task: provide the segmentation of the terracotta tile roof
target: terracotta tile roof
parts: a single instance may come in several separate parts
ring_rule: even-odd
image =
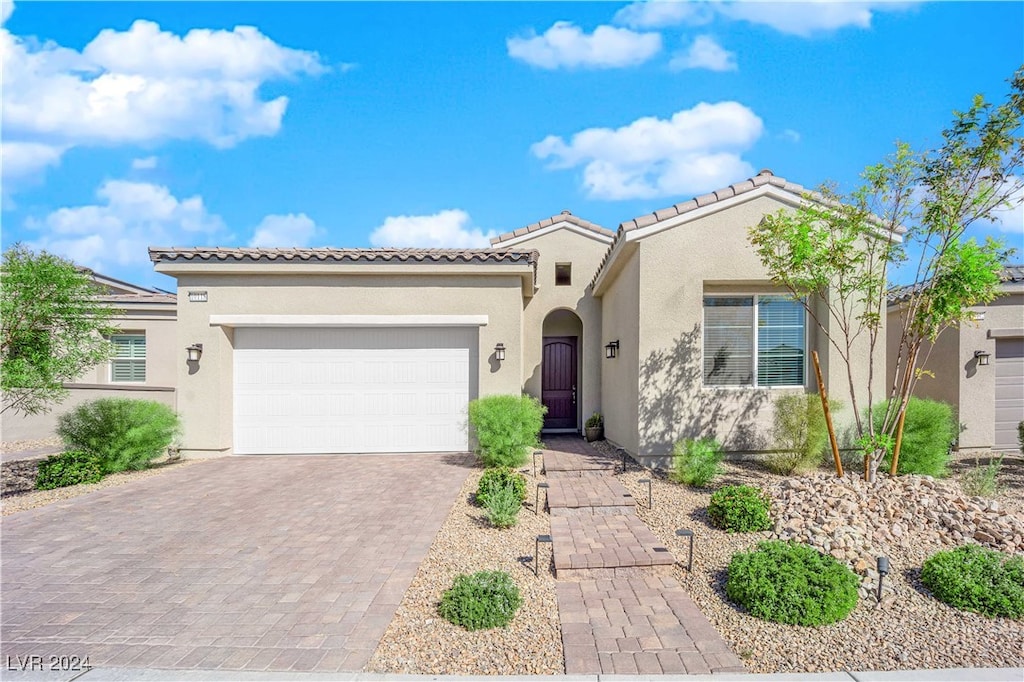
[[[1024,282],[1024,264],[1009,264],[1004,266],[1000,272],[1000,280],[1002,284]],[[908,285],[898,287],[889,292],[888,297],[888,305],[894,305],[907,300],[922,284]]]
[[[149,247],[149,255],[153,263],[194,262],[305,262],[384,263],[441,263],[448,264],[471,263],[527,263],[535,266],[539,255],[537,251],[520,251],[497,249],[410,249],[375,248],[371,249],[337,248],[270,248],[190,247]]]
[[[606,237],[614,237],[615,233],[601,226],[573,215],[569,210],[563,210],[559,215],[553,216],[518,229],[500,235],[490,240],[492,245],[514,238],[523,236],[561,222],[566,222],[578,227],[591,231]]]
[[[620,224],[620,231],[628,231],[645,227],[661,221],[717,202],[729,198],[743,194],[765,185],[775,186],[799,196],[806,194],[810,191],[798,184],[789,182],[783,178],[776,176],[771,170],[763,169],[754,177],[707,194],[695,197],[685,202],[681,203],[646,214]]]

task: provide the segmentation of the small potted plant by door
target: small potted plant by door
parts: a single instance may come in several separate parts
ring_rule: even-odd
[[[587,419],[585,426],[585,438],[587,442],[592,442],[604,439],[603,426],[603,418],[600,413],[596,412]]]

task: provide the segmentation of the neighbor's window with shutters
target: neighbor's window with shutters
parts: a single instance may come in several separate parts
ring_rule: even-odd
[[[114,353],[111,363],[111,381],[115,383],[124,382],[144,382],[146,378],[146,339],[144,334],[123,334],[111,336],[111,341],[114,347]]]
[[[785,296],[762,295],[758,296],[704,296],[704,323],[703,374],[705,386],[803,386],[805,381],[806,336],[805,313],[802,303]]]

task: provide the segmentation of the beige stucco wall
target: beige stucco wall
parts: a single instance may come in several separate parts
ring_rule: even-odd
[[[625,257],[622,267],[601,297],[604,338],[608,341],[618,340],[620,345],[616,359],[605,359],[602,354],[602,370],[601,391],[605,420],[605,437],[636,456],[639,449],[638,426],[638,407],[639,399],[637,370],[640,360],[640,341],[641,333],[638,317],[640,289],[640,260],[638,252]]]
[[[1020,285],[1005,285],[1006,293],[987,305],[971,307],[972,312],[983,319],[962,325],[959,330],[947,329],[938,338],[933,347],[926,344],[922,347],[922,355],[929,353],[922,367],[935,374],[934,378],[926,376],[921,378],[915,388],[914,394],[920,397],[944,401],[954,406],[962,429],[959,438],[959,450],[964,451],[986,451],[994,445],[995,396],[994,365],[980,366],[974,356],[975,351],[982,350],[990,354],[990,363],[995,357],[995,339],[990,336],[990,330],[1020,330],[1024,336],[1024,293]],[[889,356],[889,372],[895,371],[895,345],[899,342],[898,309],[889,312],[891,333]]]
[[[144,332],[146,336],[146,382],[113,384],[110,380],[110,363],[103,363],[87,370],[75,381],[65,385],[71,392],[67,399],[43,414],[29,415],[7,412],[0,415],[0,439],[5,442],[41,439],[54,436],[58,417],[84,402],[104,397],[114,397],[153,400],[175,407],[174,387],[177,379],[177,359],[184,363],[184,346],[179,347],[175,327],[175,309],[173,305],[129,310],[112,321],[112,325],[125,332]]]
[[[210,315],[427,315],[487,315],[490,321],[479,330],[479,395],[520,392],[522,385],[522,279],[517,275],[426,275],[416,274],[370,275],[274,274],[242,275],[197,273],[178,274],[179,309],[177,342],[180,349],[197,342],[205,346],[198,367],[180,363],[178,373],[178,404],[185,426],[184,451],[229,452],[232,444],[233,396],[233,331],[229,328],[210,325]],[[207,290],[208,303],[188,302],[188,290]],[[493,347],[500,342],[508,349],[503,364],[493,359]]]
[[[608,246],[608,242],[567,229],[560,229],[514,244],[516,249],[535,249],[541,253],[538,265],[536,294],[524,302],[523,323],[523,391],[540,399],[541,395],[541,364],[545,321],[552,312],[559,310],[570,310],[579,318],[582,325],[582,336],[578,340],[579,371],[578,426],[592,413],[601,410],[601,364],[604,344],[608,339],[602,339],[601,304],[590,294],[589,285]],[[572,283],[568,286],[555,286],[555,263],[572,263]],[[571,327],[559,329],[548,325],[551,335],[576,335]]]
[[[765,215],[789,207],[773,198],[761,196],[639,240],[640,273],[639,316],[642,323],[638,369],[639,397],[639,452],[644,462],[657,466],[665,465],[674,442],[682,437],[715,436],[728,451],[754,451],[768,449],[774,397],[795,389],[737,388],[705,388],[702,379],[703,297],[705,290],[765,293],[776,291],[747,238],[747,228],[758,224]],[[824,354],[822,361],[829,394],[847,404],[846,414],[836,415],[839,429],[850,416],[845,366],[834,352]],[[881,392],[885,374],[884,333],[876,350],[875,392]],[[867,361],[854,366],[853,381],[860,386],[867,386]],[[824,338],[816,332],[809,333],[808,351],[825,348]],[[807,362],[804,391],[817,392],[812,366]],[[866,344],[856,350],[860,357],[867,357]]]

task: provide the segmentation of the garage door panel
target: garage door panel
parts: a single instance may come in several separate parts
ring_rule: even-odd
[[[1017,424],[1024,419],[1024,339],[997,339],[994,364],[995,388],[995,448],[999,450],[1015,450],[1019,447],[1017,440]]]
[[[235,338],[235,452],[243,454],[463,451],[468,449],[466,415],[471,383],[471,364],[476,362],[476,329],[319,330],[301,329],[238,329]]]

